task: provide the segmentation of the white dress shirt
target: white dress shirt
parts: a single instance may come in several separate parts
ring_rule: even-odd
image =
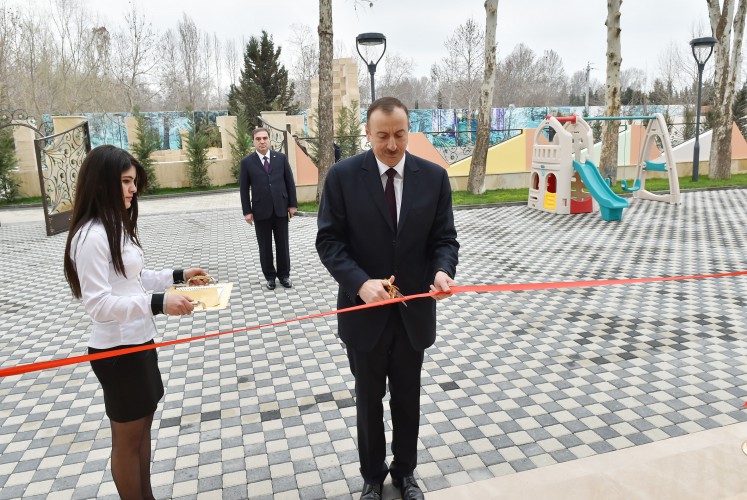
[[[393,183],[395,195],[397,211],[397,220],[399,220],[402,199],[404,172],[405,154],[401,159],[394,167],[390,167],[382,162],[377,158],[376,159],[383,187],[385,191],[388,177],[386,173],[390,168],[394,168],[397,173],[393,179]]]
[[[123,345],[140,344],[153,339],[157,332],[151,307],[152,293],[147,290],[163,290],[173,284],[173,270],[169,269],[158,271],[144,269],[144,256],[142,250],[123,234],[122,258],[127,278],[115,272],[110,249],[104,226],[95,220],[84,225],[74,236],[71,243],[72,257],[80,281],[83,304],[93,323],[88,343],[89,347],[104,349]]]
[[[255,151],[260,160],[260,162],[264,167],[264,158],[266,157],[268,162],[272,161],[270,156],[271,150],[268,149],[267,153],[262,155],[259,151]]]

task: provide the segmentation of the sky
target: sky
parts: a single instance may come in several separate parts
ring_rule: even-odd
[[[484,0],[375,0],[371,3],[359,0],[333,0],[333,32],[336,46],[342,44],[350,55],[355,55],[355,36],[364,32],[381,32],[387,37],[387,51],[414,61],[413,75],[429,76],[431,65],[446,55],[444,43],[459,25],[472,18],[484,25]],[[497,37],[499,58],[504,58],[521,41],[540,55],[544,50],[553,49],[560,55],[569,76],[591,63],[593,78],[603,81],[606,67],[606,0],[500,0],[498,6]],[[272,36],[276,45],[287,46],[284,63],[290,69],[290,42],[293,24],[305,24],[315,32],[318,24],[318,2],[314,0],[215,0],[208,2],[201,0],[135,0],[115,2],[85,0],[93,11],[98,10],[108,23],[116,24],[132,1],[145,13],[159,31],[174,27],[184,11],[202,29],[223,39],[247,40],[265,30]],[[673,42],[689,50],[688,41],[694,37],[710,35],[706,0],[624,0],[621,9],[622,68],[638,67],[651,75],[657,70],[661,53]],[[47,4],[48,0],[31,0],[31,4]]]

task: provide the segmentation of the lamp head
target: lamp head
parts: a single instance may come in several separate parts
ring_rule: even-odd
[[[356,44],[366,46],[378,45],[386,43],[386,38],[383,34],[379,33],[361,33],[356,38]]]
[[[691,46],[693,55],[699,66],[704,66],[710,57],[713,51],[713,49],[717,41],[714,37],[701,37],[693,39],[689,42]]]
[[[375,67],[382,58],[386,50],[386,37],[380,33],[361,33],[356,38],[356,49],[359,55],[364,62],[369,65],[369,72],[372,68],[375,72]],[[383,50],[381,54],[374,63],[372,59],[369,63],[365,57],[361,52],[360,47],[362,46],[367,48],[376,46],[383,44]]]

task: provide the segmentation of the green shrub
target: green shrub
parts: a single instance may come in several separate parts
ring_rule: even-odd
[[[188,158],[190,185],[196,188],[210,187],[210,180],[208,174],[208,167],[210,163],[208,159],[208,147],[209,141],[207,135],[203,132],[191,121],[191,128],[187,136],[188,142],[186,150]]]
[[[231,173],[234,178],[238,183],[241,160],[248,155],[254,150],[253,143],[253,137],[246,119],[242,114],[237,117],[237,122],[235,130],[235,135],[228,133],[233,137],[234,141],[231,145],[231,154],[232,160]]]
[[[361,121],[359,105],[357,101],[353,101],[349,107],[341,107],[338,115],[336,136],[335,141],[340,148],[340,159],[344,159],[355,155],[361,151],[360,144],[360,137],[361,133],[360,129]]]
[[[0,131],[0,199],[9,202],[16,200],[20,194],[19,188],[20,184],[11,173],[17,167],[17,161],[11,127]]]
[[[144,115],[140,113],[136,110],[132,111],[137,123],[136,128],[136,137],[137,141],[130,147],[132,154],[136,157],[143,167],[146,172],[148,179],[147,193],[151,193],[160,188],[160,185],[154,167],[155,161],[152,157],[153,152],[161,149],[161,143],[160,136],[157,130],[149,124]]]

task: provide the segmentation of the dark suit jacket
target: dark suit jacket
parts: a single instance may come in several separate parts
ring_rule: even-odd
[[[286,154],[269,150],[270,168],[269,174],[265,172],[264,168],[255,151],[241,160],[239,183],[243,214],[246,215],[252,213],[255,220],[269,219],[273,214],[277,217],[287,217],[288,207],[298,207],[294,178]]]
[[[446,171],[440,166],[407,153],[404,168],[404,181],[398,228],[396,235],[387,209],[382,182],[373,151],[368,151],[337,163],[328,172],[319,209],[316,245],[321,261],[339,284],[338,307],[344,308],[363,303],[356,293],[367,279],[385,279],[394,274],[396,284],[405,295],[427,292],[437,270],[441,269],[451,276],[455,276],[459,247],[453,217],[450,185]],[[362,310],[338,315],[339,334],[347,346],[367,352],[378,342],[390,313],[399,309],[409,338],[414,349],[423,350],[434,343],[436,334],[436,300],[429,298],[409,300],[406,307],[400,304]]]

